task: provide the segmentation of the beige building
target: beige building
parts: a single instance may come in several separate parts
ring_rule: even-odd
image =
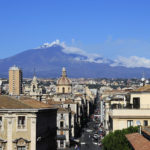
[[[75,138],[79,138],[80,133],[81,135],[81,130],[84,125],[85,125],[88,118],[90,114],[90,106],[93,104],[95,96],[93,95],[93,91],[87,90],[85,90],[85,86],[82,86],[83,89],[81,90],[82,89],[79,90],[75,88],[73,89],[72,81],[67,77],[65,68],[63,68],[62,71],[62,76],[57,80],[56,89],[56,93],[48,99],[46,100],[48,104],[57,106],[58,107],[59,107],[57,115],[57,129],[58,127],[57,134],[57,138],[58,136],[57,142],[58,148],[65,148],[69,146],[71,141]],[[60,113],[60,110],[64,110],[66,111],[61,111]]]
[[[29,93],[30,97],[38,100],[41,101],[42,97],[43,93],[42,95],[42,89],[43,88],[39,87],[38,82],[36,76],[34,76],[32,82],[31,81],[30,92]]]
[[[25,99],[17,100],[7,96],[0,96],[0,150],[43,150],[56,149],[56,121],[57,109],[53,108],[46,104],[30,99]]]
[[[63,66],[62,71],[62,75],[57,81],[56,93],[59,94],[68,94],[72,93],[72,89],[71,80],[68,78],[67,77],[66,70]]]
[[[17,68],[19,67],[14,66],[10,68],[9,71],[9,94],[12,95],[18,95],[22,94],[22,73],[21,69]]]
[[[57,148],[60,149],[64,149],[70,146],[70,139],[73,138],[74,138],[75,134],[75,129],[76,115],[74,111],[72,109],[74,106],[71,104],[76,104],[72,102],[67,100],[65,102],[59,101],[55,101],[47,100],[47,103],[54,107],[57,107],[58,108],[57,115]]]
[[[137,89],[130,92],[126,96],[126,103],[124,106],[124,100],[119,100],[116,102],[111,103],[111,98],[109,101],[105,101],[105,112],[106,110],[105,116],[106,126],[109,131],[114,131],[114,130],[126,128],[132,126],[136,126],[140,124],[142,126],[146,126],[150,125],[150,85],[144,85],[146,86]],[[114,103],[118,104],[122,107],[112,107],[112,103],[114,106]]]
[[[71,109],[59,108],[58,107],[57,118],[57,148],[60,149],[65,149],[65,148],[70,146],[70,138],[74,137],[74,114],[75,113],[71,112]]]

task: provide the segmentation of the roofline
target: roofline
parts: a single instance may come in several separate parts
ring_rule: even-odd
[[[150,93],[150,91],[133,91],[129,93],[132,94],[137,94],[146,93]]]
[[[72,86],[72,84],[55,84],[58,86]]]
[[[35,109],[31,109],[33,108],[29,109],[31,108],[27,109],[0,109],[0,112],[30,112],[28,113],[32,112],[35,113],[40,111],[51,110],[57,110],[57,108],[43,108],[37,109],[39,108]]]

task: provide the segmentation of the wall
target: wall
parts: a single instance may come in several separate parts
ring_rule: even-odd
[[[150,93],[131,93],[131,96],[130,103],[133,104],[133,98],[136,97],[134,98],[139,97],[140,99],[140,108],[150,108]]]
[[[52,110],[47,110],[38,112],[37,117],[37,134],[36,139],[40,139],[37,142],[37,149],[35,150],[55,150],[56,148],[56,122],[57,110],[55,109],[50,109]]]
[[[36,114],[32,113],[25,113],[21,112],[16,113],[12,113],[8,112],[10,113],[0,113],[0,116],[2,116],[2,128],[0,130],[0,138],[7,141],[6,146],[4,150],[16,150],[15,147],[16,147],[16,143],[13,143],[14,140],[21,138],[23,138],[29,141],[32,141],[29,144],[28,150],[36,150],[35,143],[36,140],[34,135],[36,134],[36,129],[35,124],[36,122],[33,122],[30,120],[34,119],[34,121],[36,121]],[[19,129],[18,126],[18,116],[25,116],[25,128],[23,129]]]

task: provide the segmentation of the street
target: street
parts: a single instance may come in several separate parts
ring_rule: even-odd
[[[82,130],[82,134],[80,138],[77,140],[79,140],[79,144],[78,145],[79,149],[76,150],[100,150],[102,149],[100,145],[101,143],[101,138],[100,134],[104,135],[102,133],[101,131],[100,133],[100,129],[102,132],[102,127],[99,127],[102,125],[100,125],[101,123],[100,118],[99,114],[100,116],[100,103],[99,94],[98,97],[96,101],[96,102],[95,106],[96,105],[94,113],[92,119],[87,123],[86,128],[83,128]],[[65,150],[75,150],[75,146],[73,147],[68,148]]]
[[[82,135],[79,139],[80,143],[79,146],[79,150],[101,150],[101,147],[99,146],[97,141],[99,140],[94,140],[93,135],[95,132],[96,131],[95,126],[96,124],[94,120],[93,122],[89,122],[88,125],[88,127],[83,129]],[[68,148],[65,150],[75,150],[75,147],[70,147],[72,148]]]

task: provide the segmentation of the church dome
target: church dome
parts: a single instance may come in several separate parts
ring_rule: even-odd
[[[71,81],[68,77],[67,79],[66,70],[63,66],[62,71],[62,75],[57,81],[57,85],[71,85]]]

